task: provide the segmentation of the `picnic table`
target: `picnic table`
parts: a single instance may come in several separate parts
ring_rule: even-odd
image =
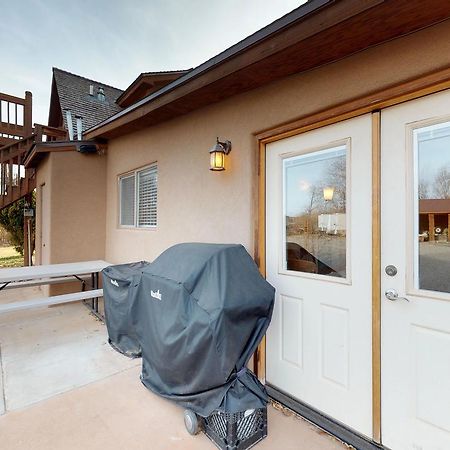
[[[103,289],[99,289],[99,275],[102,270],[110,264],[102,260],[34,266],[25,267],[0,269],[0,290],[42,285],[48,285],[58,283],[65,283],[73,280],[77,280],[81,282],[81,291],[78,291],[66,294],[51,296],[3,304],[0,304],[0,314],[9,312],[29,309],[58,304],[79,301],[83,301],[97,317],[103,319],[99,313],[98,304],[98,299],[103,296]],[[91,305],[86,304],[87,300],[91,300]],[[87,291],[86,287],[91,287]]]

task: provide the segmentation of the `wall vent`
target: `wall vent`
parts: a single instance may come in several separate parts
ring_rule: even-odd
[[[103,101],[104,101],[106,97],[105,98],[104,88],[100,87],[98,88],[98,92],[97,96],[98,100]]]

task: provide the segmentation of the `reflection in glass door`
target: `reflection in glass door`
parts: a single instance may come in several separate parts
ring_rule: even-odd
[[[414,145],[414,185],[415,230],[414,234],[417,238],[414,250],[414,288],[441,292],[450,293],[450,241],[449,236],[450,214],[450,122],[445,122],[415,129],[413,133]]]
[[[347,152],[346,145],[344,144],[309,153],[289,157],[283,160],[284,209],[285,253],[283,270],[288,270],[325,275],[342,278],[346,278],[346,233],[347,227],[346,204],[347,192],[346,187],[347,169],[346,156]]]

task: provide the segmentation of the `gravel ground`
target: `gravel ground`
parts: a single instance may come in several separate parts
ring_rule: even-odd
[[[424,242],[419,244],[419,272],[420,288],[425,289],[444,292],[450,292],[450,243],[440,242]]]

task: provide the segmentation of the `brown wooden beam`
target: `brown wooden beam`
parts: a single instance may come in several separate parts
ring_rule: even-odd
[[[429,241],[435,241],[435,221],[434,214],[428,214],[429,226]]]
[[[12,103],[23,105],[25,104],[25,99],[23,98],[18,97],[3,93],[0,93],[0,100]]]
[[[372,114],[372,428],[373,438],[377,443],[381,443],[381,113],[377,111]]]
[[[15,142],[15,139],[11,138],[7,138],[2,136],[0,136],[0,148],[4,146],[8,145]]]
[[[10,135],[24,137],[26,134],[25,129],[23,126],[12,123],[2,122],[0,122],[0,133],[8,134]]]
[[[448,218],[447,233],[447,242],[450,242],[450,214],[448,214]]]
[[[24,121],[23,119],[24,127],[24,136],[28,136],[28,135],[32,134],[33,129],[32,116],[32,96],[31,92],[27,91],[25,93],[24,115]]]

